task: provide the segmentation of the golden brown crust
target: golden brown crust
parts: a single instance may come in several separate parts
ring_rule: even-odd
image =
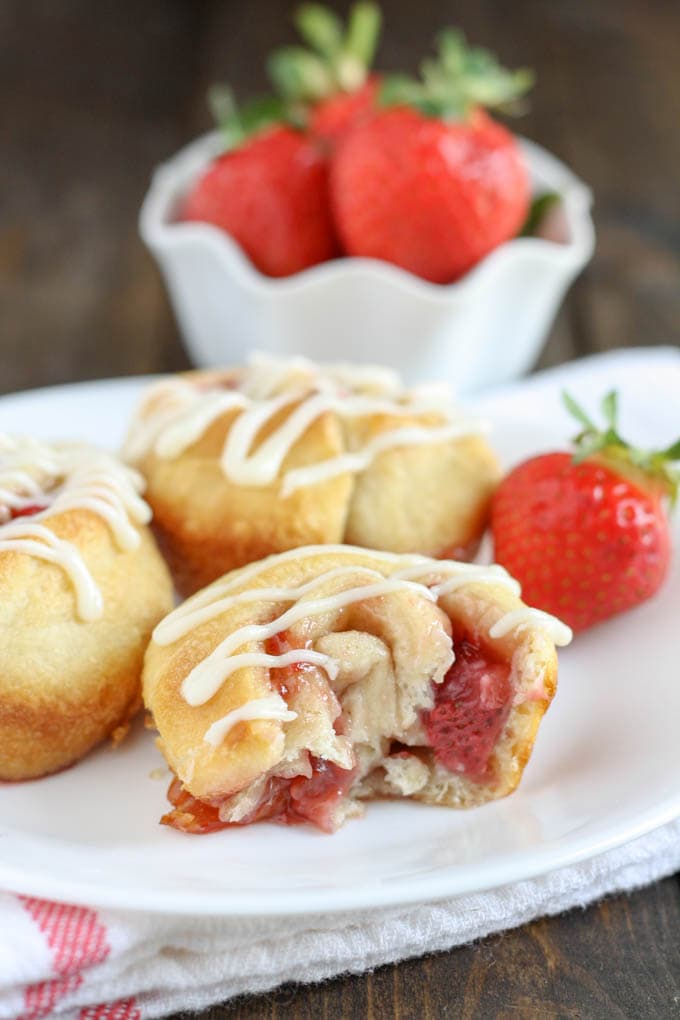
[[[180,593],[187,595],[234,568],[263,558],[269,554],[305,544],[340,542],[344,532],[348,498],[352,485],[351,476],[344,474],[320,484],[298,490],[285,500],[280,498],[280,483],[259,487],[235,485],[226,478],[220,466],[219,456],[234,416],[231,412],[215,422],[198,441],[176,459],[164,460],[151,454],[138,466],[148,481],[145,497],[154,510],[154,527]],[[315,421],[285,459],[283,471],[335,456],[343,451],[342,433],[337,419],[327,412]],[[258,435],[258,444],[263,442],[280,421],[281,415]]]
[[[308,647],[327,652],[331,648],[327,635],[335,634],[334,642],[358,642],[351,634],[370,635],[372,654],[382,646],[403,706],[412,676],[423,675],[426,700],[434,666],[423,657],[436,653],[437,642],[453,631],[454,641],[467,634],[498,659],[511,664],[511,679],[517,697],[491,762],[491,780],[478,783],[439,767],[424,739],[418,743],[419,724],[395,738],[407,741],[428,769],[428,784],[411,795],[417,800],[457,807],[469,807],[509,794],[516,786],[529,759],[540,720],[554,695],[558,668],[554,644],[545,632],[530,625],[493,639],[488,632],[506,614],[524,605],[506,586],[473,582],[439,599],[439,608],[421,596],[398,592],[370,602],[357,602],[336,617],[312,617],[297,626]],[[232,674],[210,701],[198,707],[190,707],[181,695],[181,683],[193,668],[240,626],[274,620],[289,604],[253,601],[234,605],[168,646],[151,643],[146,656],[143,681],[144,700],[160,732],[160,745],[171,767],[193,795],[215,804],[270,772],[279,762],[292,725],[259,720],[240,723],[231,730],[223,744],[214,748],[202,739],[208,727],[234,709],[275,691],[270,670],[262,666],[242,668]],[[386,576],[405,565],[404,560],[384,561],[367,550],[319,551],[297,556],[273,557],[257,567],[232,573],[230,595],[260,587],[294,587],[339,566],[356,567],[357,579],[342,584],[367,583],[365,571],[375,571]],[[379,766],[362,776],[361,786],[353,795],[365,798],[394,795]],[[341,669],[340,680],[330,686],[347,712],[346,690]],[[239,651],[262,651],[262,645],[251,641]],[[388,702],[383,691],[375,702],[384,709]],[[365,667],[373,669],[379,660],[374,653]],[[414,631],[408,650],[404,650],[409,630]],[[367,687],[364,701],[373,696]],[[382,753],[389,753],[389,738]]]
[[[140,528],[140,547],[124,553],[117,548],[103,519],[88,510],[71,510],[40,522],[76,546],[103,596],[104,614],[95,621],[84,623],[76,616],[74,590],[68,577],[59,566],[16,551],[0,553],[0,626],[3,636],[0,646],[0,779],[12,780],[34,778],[69,766],[112,732],[138,703],[140,675],[144,651],[153,627],[172,606],[171,580],[148,529]]]
[[[349,544],[401,553],[418,553],[439,557],[452,548],[475,547],[485,529],[491,498],[498,481],[498,463],[487,443],[478,436],[466,436],[454,441],[391,449],[384,452],[356,479],[351,499],[344,539]],[[373,435],[382,430],[387,424],[381,421],[373,425]]]
[[[135,464],[147,480],[146,498],[154,510],[154,527],[180,593],[188,595],[235,568],[285,550],[309,544],[347,543],[397,552],[419,552],[432,555],[475,548],[486,525],[492,495],[501,474],[497,459],[484,439],[472,435],[431,444],[397,447],[383,451],[358,475],[345,474],[299,489],[283,499],[280,480],[288,469],[314,464],[355,449],[391,428],[443,424],[437,414],[400,415],[372,414],[346,423],[329,411],[316,420],[293,446],[275,483],[261,487],[237,485],[225,477],[218,458],[237,412],[229,411],[216,420],[201,438],[174,459],[163,459],[150,452]],[[227,383],[238,376],[237,371],[186,373],[190,380]],[[255,448],[297,407],[292,404],[258,434]],[[146,416],[154,410],[153,401],[145,409]]]

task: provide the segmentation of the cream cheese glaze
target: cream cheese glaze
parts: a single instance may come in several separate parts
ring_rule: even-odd
[[[204,704],[212,698],[231,674],[243,666],[278,668],[297,662],[309,662],[325,670],[331,680],[337,675],[337,664],[328,656],[311,649],[296,649],[275,655],[262,651],[239,652],[247,643],[266,641],[304,618],[336,610],[356,602],[408,589],[433,602],[466,585],[502,585],[519,595],[519,584],[501,567],[437,560],[422,556],[371,552],[371,557],[386,564],[387,576],[358,564],[334,568],[297,587],[271,588],[250,587],[247,591],[229,594],[245,583],[256,585],[258,573],[267,568],[271,561],[251,564],[229,580],[215,583],[177,608],[157,626],[152,639],[159,645],[170,645],[233,606],[250,602],[293,603],[268,623],[247,625],[234,631],[189,672],[182,683],[181,692],[186,702],[193,706]],[[572,635],[569,628],[547,613],[527,607],[506,614],[489,629],[492,638],[531,627],[544,631],[556,645],[568,645]],[[278,560],[308,558],[324,553],[350,556],[367,552],[350,546],[330,545],[302,548],[279,554]],[[350,586],[331,595],[313,598],[314,590],[333,580],[342,580],[344,575],[350,582]],[[230,714],[210,727],[203,739],[216,746],[218,735],[231,729]],[[272,718],[268,716],[248,715],[243,718]],[[358,573],[362,583],[351,583]],[[455,657],[452,647],[451,665]]]
[[[279,694],[275,693],[269,696],[251,701],[232,711],[209,727],[204,738],[206,742],[214,746],[219,746],[229,732],[238,722],[252,720],[275,720],[283,722],[294,721],[297,717],[297,713],[288,709],[286,703]]]
[[[258,356],[243,369],[229,376],[226,389],[216,380],[212,387],[205,377],[194,380],[182,377],[163,380],[151,388],[133,424],[122,454],[133,463],[152,452],[161,459],[175,459],[199,439],[213,423],[225,413],[235,413],[221,455],[221,466],[226,479],[244,486],[269,486],[280,475],[283,463],[294,445],[320,416],[331,411],[342,421],[377,415],[404,417],[437,415],[439,423],[389,427],[360,448],[314,464],[285,472],[280,493],[284,499],[295,491],[343,473],[360,473],[382,452],[390,448],[441,442],[487,431],[484,422],[463,417],[453,406],[446,386],[424,386],[406,390],[390,370],[338,364],[319,366],[302,358],[280,359]],[[289,406],[293,408],[283,421],[253,450],[258,434]]]
[[[50,526],[50,519],[68,511],[87,510],[99,516],[106,524],[119,548],[124,551],[136,548],[141,540],[136,526],[148,523],[151,517],[150,509],[140,496],[144,483],[138,472],[121,464],[106,452],[80,444],[45,444],[32,439],[0,434],[0,552],[18,552],[55,564],[68,576],[75,592],[77,615],[81,620],[90,621],[102,616],[103,604],[101,593],[76,546],[57,536]],[[27,516],[17,516],[36,506],[41,508]]]

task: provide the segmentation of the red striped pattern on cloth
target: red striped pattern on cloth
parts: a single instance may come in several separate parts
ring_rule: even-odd
[[[141,1020],[141,1011],[137,1005],[134,998],[130,998],[113,1003],[100,1005],[93,1007],[87,1007],[82,1010],[79,1015],[79,1020]]]
[[[106,929],[94,910],[20,895],[19,899],[43,935],[52,957],[53,978],[26,987],[24,995],[24,1011],[17,1020],[38,1020],[50,1016],[59,1001],[76,990],[83,982],[82,969],[103,963],[110,953]],[[133,997],[117,1002],[85,1007],[80,1011],[79,1020],[141,1020],[141,1012]]]

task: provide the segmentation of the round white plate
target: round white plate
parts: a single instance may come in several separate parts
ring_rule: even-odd
[[[357,909],[432,899],[495,887],[586,859],[635,837],[680,815],[680,685],[677,680],[680,569],[677,559],[662,593],[644,606],[586,634],[561,654],[559,690],[539,733],[536,748],[519,790],[506,800],[464,813],[404,802],[370,804],[366,814],[329,838],[307,827],[287,828],[266,824],[195,838],[157,825],[165,806],[166,779],[151,778],[163,763],[150,735],[140,725],[118,751],[102,748],[70,770],[44,780],[20,784],[0,784],[0,888],[92,905],[193,914],[272,915]],[[121,380],[38,391],[0,399],[0,429],[56,438],[81,436],[106,445],[117,444],[143,381]],[[555,399],[564,375],[577,393],[604,393],[602,372],[576,367],[513,387],[479,405],[494,421],[496,443],[507,462],[562,442],[573,430]],[[641,400],[627,404],[630,418],[651,435],[665,440],[662,401],[651,408]],[[676,392],[680,395],[680,360]]]

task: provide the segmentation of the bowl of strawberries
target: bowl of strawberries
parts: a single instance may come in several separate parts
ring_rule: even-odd
[[[462,34],[451,29],[440,34],[436,55],[424,61],[420,77],[370,73],[381,16],[373,3],[357,3],[345,25],[322,5],[306,4],[296,14],[296,25],[310,48],[288,47],[273,54],[267,66],[276,92],[239,110],[228,88],[215,88],[210,97],[221,129],[197,139],[156,170],[140,214],[140,233],[160,265],[188,351],[197,365],[208,366],[243,360],[251,350],[389,364],[411,381],[442,376],[463,392],[512,380],[528,370],[537,357],[565,291],[592,254],[594,243],[590,191],[567,167],[536,144],[517,137],[488,111],[516,111],[532,81],[528,70],[506,71],[487,51],[468,46]]]

